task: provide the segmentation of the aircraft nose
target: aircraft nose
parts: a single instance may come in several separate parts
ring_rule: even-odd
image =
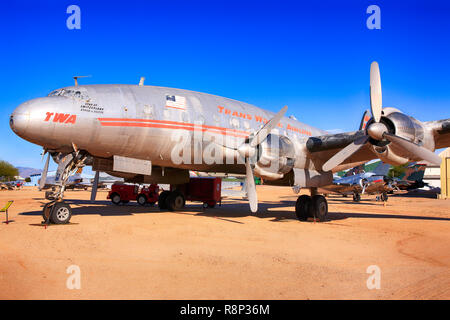
[[[13,113],[10,116],[10,126],[11,128],[17,135],[22,136],[24,135],[28,127],[29,122],[30,118],[30,112],[28,107],[29,103],[30,102],[25,102],[15,109]]]
[[[75,120],[71,122],[68,121],[70,115],[75,114],[74,107],[74,103],[70,98],[57,96],[55,97],[43,97],[30,100],[18,106],[10,116],[10,126],[15,134],[24,139],[35,144],[47,147],[56,147],[67,142],[67,137],[73,133]],[[50,116],[62,113],[56,120]]]

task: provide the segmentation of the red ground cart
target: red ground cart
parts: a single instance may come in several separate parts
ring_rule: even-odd
[[[130,201],[137,201],[141,205],[149,204],[154,205],[158,200],[159,192],[159,188],[157,185],[153,184],[149,186],[145,186],[140,188],[138,185],[124,184],[112,184],[111,190],[108,194],[107,199],[111,199],[112,203],[116,204],[116,205],[128,203]]]
[[[216,204],[221,202],[221,178],[213,177],[200,177],[198,178],[190,178],[190,182],[182,185],[175,186],[171,186],[171,191],[180,192],[184,196],[184,200],[193,201],[198,201],[203,202],[203,206],[213,208]]]

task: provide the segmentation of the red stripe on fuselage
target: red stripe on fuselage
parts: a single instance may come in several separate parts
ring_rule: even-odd
[[[218,131],[222,134],[240,137],[246,137],[250,134],[248,132],[234,129],[204,125],[189,123],[172,121],[162,120],[143,119],[125,118],[98,118],[102,126],[115,126],[138,127],[145,127],[164,128],[181,129],[185,129],[190,131],[194,131],[194,129],[204,131]]]
[[[173,108],[174,109],[186,111],[186,109],[179,107],[170,106],[166,106],[166,108]]]
[[[117,127],[143,127],[160,128],[175,129],[179,129],[191,131],[200,131],[204,132],[209,131],[209,132],[232,136],[237,137],[246,138],[249,134],[247,133],[243,134],[234,132],[230,129],[223,128],[214,129],[216,128],[209,128],[205,126],[186,123],[185,125],[163,124],[150,123],[134,122],[124,122],[118,121],[104,122],[100,121],[102,126]]]

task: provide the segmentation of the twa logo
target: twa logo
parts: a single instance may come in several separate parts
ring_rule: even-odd
[[[53,116],[53,122],[59,123],[74,124],[75,124],[76,120],[76,115],[66,114],[60,113],[56,113],[46,112],[46,118],[43,120],[46,121],[50,121],[50,120]]]

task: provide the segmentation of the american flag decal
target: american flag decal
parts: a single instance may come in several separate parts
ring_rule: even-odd
[[[181,96],[170,95],[166,95],[166,107],[168,108],[172,108],[182,110],[186,110],[186,98]]]

